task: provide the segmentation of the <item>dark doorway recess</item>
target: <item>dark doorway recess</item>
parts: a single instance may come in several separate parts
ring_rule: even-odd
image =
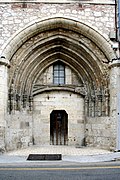
[[[53,110],[51,114],[50,115],[50,144],[53,145],[67,145],[68,143],[68,115],[65,110]]]

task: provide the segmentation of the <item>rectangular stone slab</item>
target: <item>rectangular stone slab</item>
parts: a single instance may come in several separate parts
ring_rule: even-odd
[[[28,158],[26,159],[28,160],[35,161],[39,161],[42,160],[40,161],[49,160],[62,160],[62,155],[60,154],[29,154]]]

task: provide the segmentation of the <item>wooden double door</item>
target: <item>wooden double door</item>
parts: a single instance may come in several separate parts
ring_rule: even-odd
[[[53,145],[67,145],[68,143],[68,116],[65,110],[53,110],[51,114],[50,115],[50,144]]]

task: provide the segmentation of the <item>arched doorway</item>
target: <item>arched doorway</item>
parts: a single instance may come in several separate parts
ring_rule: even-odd
[[[53,110],[51,114],[50,115],[50,144],[53,145],[67,145],[68,143],[68,116],[65,110]]]
[[[16,148],[18,143],[25,144],[29,144],[33,142],[33,144],[50,144],[50,112],[53,110],[55,117],[55,109],[59,110],[59,109],[66,109],[69,116],[69,122],[68,137],[69,141],[68,145],[82,146],[85,138],[88,145],[93,145],[100,144],[99,138],[103,142],[102,146],[106,145],[106,136],[101,137],[101,132],[98,128],[98,120],[102,127],[105,120],[103,116],[107,117],[109,114],[109,71],[108,66],[109,60],[115,58],[111,48],[111,44],[101,35],[97,31],[83,23],[71,19],[63,18],[52,18],[42,21],[39,20],[24,29],[13,37],[7,46],[4,49],[2,53],[10,62],[11,65],[9,71],[8,88],[9,92],[8,101],[8,110],[11,116],[16,113],[14,118],[10,121],[8,116],[8,124],[10,123],[8,131],[12,131],[11,139],[11,148],[14,143]],[[57,79],[62,78],[62,85],[58,83],[53,82],[53,75],[55,75],[56,71],[54,71],[54,64],[59,61],[65,64],[65,72],[62,70],[61,74],[64,72],[63,76],[57,76]],[[16,132],[14,123],[20,128],[16,134],[11,130]],[[58,144],[61,142],[53,142]],[[17,43],[20,36],[20,41]],[[15,139],[17,139],[15,144]],[[10,140],[9,135],[8,138]]]

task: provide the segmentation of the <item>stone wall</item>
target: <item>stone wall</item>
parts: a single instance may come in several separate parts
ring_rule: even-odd
[[[111,107],[110,108],[110,115],[112,123],[116,124],[116,149],[120,149],[120,139],[119,141],[120,133],[120,65],[119,61],[114,61],[114,62],[110,64],[110,95],[111,93],[110,103]]]
[[[34,97],[34,112],[33,116],[34,122],[33,126],[34,130],[34,140],[35,144],[39,145],[41,144],[45,144],[49,145],[50,143],[50,115],[53,110],[65,110],[68,115],[68,145],[81,146],[83,145],[84,139],[84,100],[80,95],[69,92],[59,91],[55,91],[51,92],[48,92],[40,94]]]
[[[32,120],[32,114],[28,114],[27,112],[15,112],[15,114],[7,115],[6,116],[6,122],[5,137],[5,147],[7,151],[9,150],[13,150],[21,148],[24,148],[29,146],[33,144],[33,130],[32,125],[33,127]]]
[[[7,151],[16,149],[23,148],[30,146],[34,144],[39,145],[46,145],[44,144],[50,145],[50,113],[54,110],[64,110],[67,112],[68,116],[68,145],[80,146],[84,145],[85,130],[84,127],[84,102],[83,98],[79,95],[75,94],[71,92],[60,92],[55,91],[51,92],[48,92],[40,94],[34,97],[34,110],[31,114],[25,111],[18,112],[16,111],[10,115],[6,115],[6,127],[5,134],[1,132],[5,139],[5,146]]]
[[[55,0],[1,0],[1,3],[10,3],[17,2],[22,3],[20,2],[24,3],[28,2],[27,3],[35,2],[39,2],[44,3],[42,2],[47,3],[69,3],[74,2],[75,4],[77,0],[59,0],[61,1]],[[97,3],[98,5],[98,3],[101,4],[114,4],[114,0],[80,0],[80,3],[93,3],[93,4]]]
[[[24,7],[22,3],[16,3],[10,4],[5,3],[7,4],[0,4],[0,50],[1,50],[12,35],[22,28],[24,28],[29,23],[38,19],[38,18],[42,20],[43,19],[53,17],[53,16],[58,17],[67,17],[71,19],[75,19],[79,21],[81,21],[89,25],[101,33],[103,36],[108,37],[110,31],[114,29],[114,5],[110,5],[108,4],[104,5],[94,4],[82,4],[82,5],[78,3],[58,4],[54,4],[36,3],[38,4],[33,3],[29,3],[28,2],[27,7]]]
[[[5,115],[7,112],[7,105],[8,91],[7,87],[8,81],[8,67],[7,67],[9,63],[4,58],[0,58],[0,152],[3,152],[5,149],[5,125],[6,127]]]
[[[85,125],[86,123],[85,130],[86,131],[85,140],[86,146],[89,146],[103,148],[114,150],[115,150],[116,144],[116,133],[117,135],[116,128],[116,123],[109,117],[99,117],[97,118],[86,118],[86,120]]]

